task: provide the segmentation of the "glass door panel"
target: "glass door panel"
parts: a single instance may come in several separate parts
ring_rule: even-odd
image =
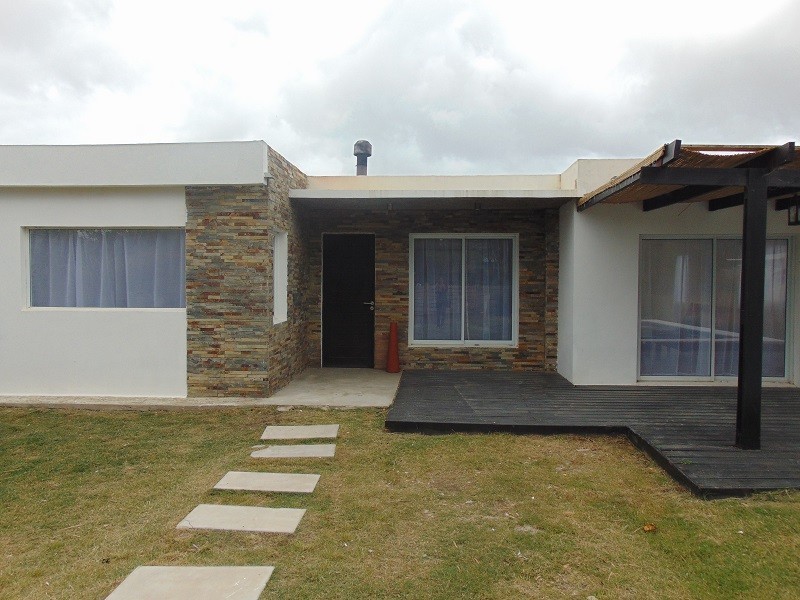
[[[711,377],[711,346],[712,266],[713,240],[654,240],[642,240],[640,275],[640,375],[645,376],[682,376]]]
[[[742,241],[734,239],[718,240],[715,264],[715,281],[716,295],[714,348],[715,352],[714,371],[716,377],[737,377],[738,371],[741,283]],[[763,377],[785,377],[786,315],[788,240],[767,240],[766,253],[763,350]]]

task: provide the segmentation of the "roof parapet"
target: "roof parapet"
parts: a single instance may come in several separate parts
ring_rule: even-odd
[[[269,177],[268,148],[265,142],[259,141],[150,144],[93,145],[60,145],[0,146],[0,187],[166,186],[173,185],[233,185],[262,184]]]

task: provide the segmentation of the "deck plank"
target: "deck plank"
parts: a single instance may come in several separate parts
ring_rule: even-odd
[[[800,489],[800,389],[791,387],[765,387],[762,400],[762,450],[746,451],[735,447],[736,388],[729,386],[575,386],[559,375],[550,373],[471,371],[405,371],[402,376],[394,402],[387,415],[386,428],[395,431],[510,431],[517,433],[626,433],[633,442],[647,452],[674,477],[694,492],[706,496],[740,495],[762,490],[783,489]]]

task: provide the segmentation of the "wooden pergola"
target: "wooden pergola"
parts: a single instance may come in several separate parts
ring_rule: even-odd
[[[640,202],[644,211],[654,210],[678,203],[706,202],[709,212],[743,205],[742,246],[742,273],[736,431],[736,446],[745,449],[759,449],[761,445],[761,415],[764,287],[768,205],[774,199],[774,209],[789,211],[789,224],[798,224],[798,213],[800,185],[800,152],[793,142],[776,146],[683,145],[679,139],[659,149],[629,170],[579,200],[576,210],[584,211],[600,203],[610,204]]]

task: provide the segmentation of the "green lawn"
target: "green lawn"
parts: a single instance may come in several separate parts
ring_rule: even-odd
[[[277,568],[262,597],[294,599],[451,598],[797,598],[800,581],[800,493],[772,493],[741,499],[704,501],[691,496],[623,438],[593,436],[421,435],[384,433],[384,410],[242,409],[209,410],[111,411],[0,409],[0,598],[104,598],[136,565],[273,565]],[[174,526],[199,502],[308,508],[296,534],[288,536],[179,531]],[[265,424],[341,423],[335,459],[256,460],[248,457]],[[322,473],[317,490],[311,495],[211,492],[212,485],[229,469]],[[655,524],[655,532],[644,532],[645,524]]]

